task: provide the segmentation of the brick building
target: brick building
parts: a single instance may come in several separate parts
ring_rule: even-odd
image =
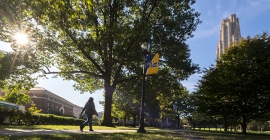
[[[32,103],[36,104],[36,105],[38,109],[42,109],[42,112],[40,113],[53,114],[63,115],[70,116],[74,116],[78,118],[80,113],[82,109],[82,107],[80,107],[55,94],[41,87],[34,87],[24,94],[26,94],[30,96],[32,100]],[[24,105],[26,110],[31,107],[31,104]]]

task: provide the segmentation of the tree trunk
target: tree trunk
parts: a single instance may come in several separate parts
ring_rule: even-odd
[[[246,116],[242,116],[242,124],[241,122],[242,129],[242,133],[245,134],[246,134],[247,122],[247,120]]]
[[[112,99],[113,93],[115,88],[109,85],[110,84],[105,84],[105,103],[104,114],[104,118],[101,124],[101,126],[115,126],[112,123],[111,113]]]
[[[133,115],[133,123],[132,127],[136,127],[136,115],[137,114]]]
[[[126,126],[126,115],[124,118],[124,126]]]
[[[164,128],[164,120],[162,118],[161,122],[162,124],[161,123],[161,128]]]
[[[179,114],[177,120],[178,118],[178,130],[180,127],[180,116]]]
[[[228,126],[228,121],[226,116],[224,116],[224,131],[227,132]]]

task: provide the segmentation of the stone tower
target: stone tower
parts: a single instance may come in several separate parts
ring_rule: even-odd
[[[233,43],[240,41],[241,39],[240,29],[239,20],[240,19],[236,18],[236,14],[231,14],[229,18],[225,19],[224,18],[221,22],[220,29],[220,40],[217,46],[216,56],[218,61],[220,58],[221,54],[223,54],[228,47]]]

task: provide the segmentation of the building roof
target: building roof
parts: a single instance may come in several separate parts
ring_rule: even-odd
[[[72,106],[81,107],[77,105],[76,105],[65,99],[55,94],[44,88],[40,87],[34,87],[32,88],[27,92],[36,91],[34,90],[39,91],[37,90],[42,91],[47,91],[47,93],[52,94],[50,95],[56,96],[56,97],[61,99],[69,103],[70,104],[74,105]]]
[[[13,103],[2,101],[0,101],[0,106],[10,107],[19,109],[19,105]]]
[[[39,87],[34,87],[29,90],[47,90],[45,88]]]

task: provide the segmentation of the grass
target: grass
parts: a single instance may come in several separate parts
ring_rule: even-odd
[[[33,139],[38,140],[48,139],[53,140],[89,140],[87,139],[96,140],[140,140],[153,140],[151,139],[158,140],[178,140],[179,138],[172,135],[170,134],[172,133],[168,133],[162,132],[164,133],[156,132],[148,132],[143,134],[141,133],[105,133],[79,134],[64,134],[44,135],[39,135],[19,136],[13,136],[7,137],[9,136],[4,137],[4,139],[15,140],[29,140]]]
[[[24,125],[0,125],[0,130],[11,129],[25,129],[29,130],[38,129],[57,130],[79,130],[79,126],[78,125],[74,126],[68,125],[28,125],[30,126]],[[98,130],[136,130],[139,128],[131,127],[113,127],[97,126],[93,126],[93,129]],[[85,129],[88,129],[88,126],[86,126]],[[150,126],[150,129],[157,129],[155,128],[151,128]]]
[[[87,139],[96,140],[104,140],[102,139],[111,140],[188,140],[194,140],[192,139],[200,140],[204,139],[217,140],[265,140],[270,139],[269,133],[259,134],[252,133],[243,135],[243,134],[232,132],[215,131],[199,130],[194,130],[180,129],[176,130],[168,129],[162,129],[150,127],[146,127],[147,132],[145,133],[130,132],[120,133],[94,133],[88,132],[71,134],[67,134],[35,135],[28,135],[18,136],[14,135],[8,136],[0,136],[0,140],[42,140],[46,139],[51,140],[83,140]],[[40,125],[26,126],[0,125],[0,130],[13,129],[38,129],[61,130],[78,130],[79,126],[51,125]],[[96,130],[136,130],[139,128],[129,127],[114,127],[92,126]]]

